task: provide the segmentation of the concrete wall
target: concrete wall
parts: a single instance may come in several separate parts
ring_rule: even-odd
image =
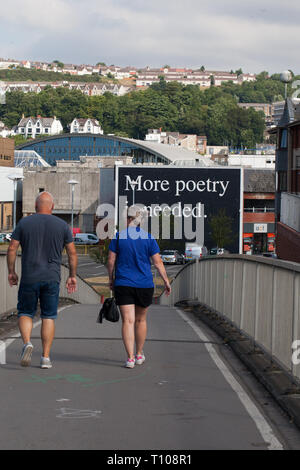
[[[287,369],[300,379],[300,365],[292,364],[292,343],[296,340],[300,340],[300,264],[258,257],[242,255],[226,255],[221,257],[205,258],[199,262],[190,263],[178,273],[172,284],[172,292],[169,298],[162,294],[160,300],[161,305],[173,305],[180,300],[196,300],[224,316],[243,332],[252,338],[268,353]]]
[[[74,227],[80,227],[82,232],[94,232],[94,219],[98,205],[100,186],[100,182],[99,169],[87,168],[82,168],[79,167],[59,168],[28,169],[24,174],[25,178],[23,182],[23,214],[27,215],[35,212],[35,200],[41,189],[48,191],[54,196],[54,208],[53,215],[62,216],[69,222],[71,218],[72,203],[71,202],[71,185],[67,182],[72,179],[80,182],[75,186],[74,195]]]
[[[60,297],[67,298],[83,304],[99,304],[100,300],[99,294],[90,287],[87,283],[77,276],[78,290],[73,294],[68,294],[68,293],[65,287],[69,272],[65,266],[61,266],[61,280]],[[1,302],[0,309],[0,314],[17,308],[17,299],[18,287],[10,287],[7,280],[8,276],[6,261],[6,254],[0,253],[0,298]],[[16,261],[16,270],[20,278],[21,268],[21,257],[19,255]]]

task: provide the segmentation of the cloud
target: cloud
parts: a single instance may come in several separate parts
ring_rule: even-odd
[[[295,0],[291,0],[283,5],[282,0],[253,0],[249,2],[238,2],[234,0],[212,0],[208,2],[201,0],[114,0],[90,0],[86,2],[79,0],[49,0],[41,6],[40,0],[12,0],[1,8],[0,31],[0,55],[5,57],[9,56],[49,61],[55,58],[64,62],[85,63],[95,63],[101,60],[109,64],[134,65],[141,67],[147,65],[158,66],[167,63],[171,65],[198,67],[203,64],[208,68],[235,69],[241,67],[246,71],[258,72],[262,70],[280,71],[284,68],[290,68],[297,72],[298,62],[297,58],[298,54],[296,40],[300,15],[300,4]]]

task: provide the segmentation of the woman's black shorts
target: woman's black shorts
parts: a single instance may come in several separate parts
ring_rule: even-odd
[[[138,288],[127,286],[114,286],[114,293],[117,305],[132,305],[132,304],[146,308],[152,304],[152,299],[154,291],[154,288]]]

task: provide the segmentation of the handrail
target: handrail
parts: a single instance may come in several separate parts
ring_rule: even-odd
[[[172,306],[181,301],[192,300],[206,306],[235,325],[241,331],[251,338],[272,357],[296,377],[300,379],[300,366],[292,360],[292,346],[296,340],[300,342],[300,264],[277,259],[255,256],[230,254],[204,257],[199,261],[192,261],[181,269],[173,280],[171,296],[167,297],[163,294],[160,298],[160,304]]]

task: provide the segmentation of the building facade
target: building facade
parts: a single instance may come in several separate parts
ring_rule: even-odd
[[[14,165],[14,140],[12,139],[4,138],[0,137],[0,166],[3,167],[13,167]]]
[[[243,254],[252,254],[271,253],[275,252],[275,170],[244,169],[244,201],[243,224]]]
[[[54,135],[59,134],[63,131],[63,127],[60,121],[55,116],[52,118],[48,118],[37,116],[36,118],[32,117],[25,118],[24,115],[18,124],[16,133],[22,135],[26,138],[30,138],[30,137],[34,139],[39,136],[44,135]]]
[[[277,178],[276,205],[277,229],[276,243],[277,247],[277,253],[279,258],[300,263],[300,116],[289,99],[286,102],[283,116],[276,130],[277,134],[276,166]]]
[[[1,167],[0,165],[0,232],[11,232],[13,229],[13,215],[14,193],[14,182],[8,177],[14,175],[23,176],[23,168]],[[16,210],[16,216],[18,221],[22,215],[22,181],[17,182]]]
[[[97,134],[103,134],[103,130],[101,127],[100,123],[95,119],[89,119],[75,118],[70,125],[70,133],[73,134],[73,133],[78,134],[86,133]]]

